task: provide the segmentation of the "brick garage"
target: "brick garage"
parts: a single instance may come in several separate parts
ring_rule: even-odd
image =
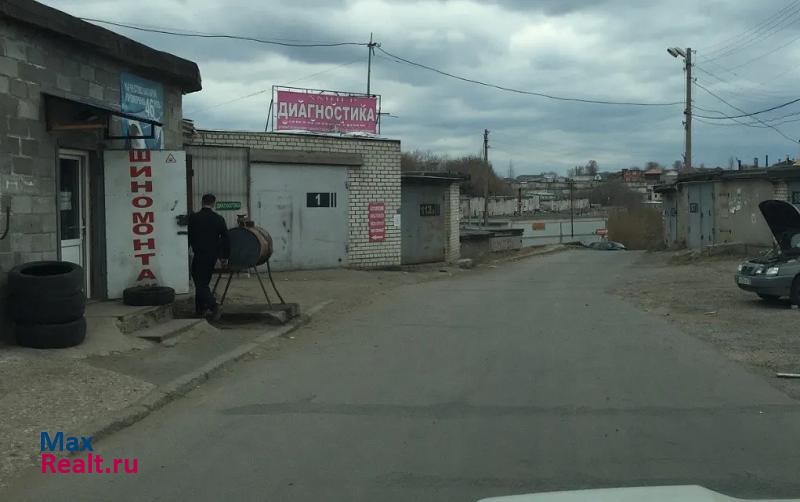
[[[9,234],[0,244],[0,325],[4,320],[5,290],[6,272],[15,265],[28,261],[62,259],[62,218],[58,195],[63,189],[59,166],[65,151],[73,152],[83,165],[86,181],[80,202],[90,217],[86,222],[85,255],[91,264],[92,296],[103,297],[105,259],[103,189],[103,149],[127,147],[125,142],[108,140],[101,123],[112,124],[121,108],[121,73],[128,73],[157,82],[163,89],[163,148],[182,148],[182,94],[200,90],[199,70],[194,63],[150,48],[109,31],[32,1],[11,0],[0,3],[0,151],[0,235],[4,229],[8,207],[10,220]],[[73,129],[54,127],[56,123],[70,123]]]
[[[400,229],[394,225],[395,215],[399,214],[401,201],[400,162],[400,141],[375,138],[303,134],[198,130],[187,147],[193,158],[193,165],[198,162],[197,156],[203,156],[203,148],[227,147],[247,150],[251,181],[244,196],[249,202],[249,213],[255,220],[258,213],[257,192],[263,187],[253,186],[256,181],[255,169],[269,170],[271,166],[281,166],[290,174],[293,166],[303,170],[304,166],[339,167],[346,173],[347,210],[346,219],[346,260],[342,260],[341,265],[357,268],[375,268],[397,266],[401,264]],[[370,240],[369,227],[369,204],[382,203],[384,208],[385,230],[382,240]],[[315,268],[314,264],[295,260],[291,268]],[[215,192],[214,186],[204,182],[200,184]],[[295,201],[295,206],[304,210],[306,204]],[[314,246],[313,239],[309,239],[301,245]],[[207,176],[219,176],[206,171]],[[226,169],[223,164],[218,169]],[[271,233],[276,230],[267,228]],[[310,192],[317,191],[309,187]]]

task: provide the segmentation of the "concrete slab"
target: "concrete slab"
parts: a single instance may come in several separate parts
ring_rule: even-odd
[[[180,335],[200,324],[207,322],[202,319],[172,319],[149,328],[138,330],[132,334],[137,337],[153,341],[160,342]]]
[[[117,300],[113,301],[94,302],[87,305],[85,316],[89,321],[96,319],[113,319],[120,331],[124,334],[131,334],[138,330],[149,328],[173,318],[172,304],[157,306],[128,306]]]

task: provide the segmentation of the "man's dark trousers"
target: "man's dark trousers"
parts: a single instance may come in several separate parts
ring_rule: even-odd
[[[210,289],[210,284],[217,259],[216,254],[207,255],[203,254],[199,255],[195,254],[192,261],[192,276],[195,286],[195,309],[196,313],[201,314],[208,310],[213,310],[216,305],[216,301]]]

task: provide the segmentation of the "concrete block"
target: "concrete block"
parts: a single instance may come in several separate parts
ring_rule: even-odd
[[[71,59],[64,59],[60,61],[63,75],[67,77],[80,77],[80,65],[75,61]]]
[[[39,125],[37,120],[24,118],[17,118],[9,117],[8,124],[8,134],[14,136],[25,138],[29,137],[31,134],[31,127],[34,125]],[[0,104],[2,104],[2,96],[0,96]]]
[[[89,82],[83,79],[77,78],[72,78],[72,92],[77,95],[84,97],[84,96],[88,96],[89,92]]]
[[[4,138],[0,138],[0,147],[2,152],[11,155],[20,155],[20,140],[15,137],[6,137]]]
[[[12,247],[14,251],[23,254],[32,252],[33,240],[33,234],[17,234],[13,241]]]
[[[5,76],[0,76],[0,93],[9,93],[10,89],[10,85],[9,78]]]
[[[33,200],[32,196],[24,195],[14,195],[11,199],[11,203],[12,219],[14,214],[30,214],[33,209]]]
[[[42,66],[46,65],[44,54],[38,47],[32,46],[27,47],[27,61],[35,65]]]
[[[40,196],[32,197],[32,212],[37,214],[41,214],[54,213],[56,210],[55,203],[55,199],[51,197]]]
[[[31,175],[33,172],[33,159],[25,157],[15,156],[17,157],[12,157],[12,171],[14,174],[25,175]]]
[[[15,40],[6,40],[5,45],[5,53],[7,57],[23,61],[27,61],[27,44],[21,41]]]
[[[80,68],[80,77],[85,80],[90,81],[95,81],[95,69],[92,67],[81,63]]]
[[[43,252],[52,251],[55,247],[55,234],[49,233],[43,233],[39,234],[33,234],[32,243],[32,251],[37,252]]]
[[[63,75],[59,74],[56,78],[56,87],[61,90],[69,92],[72,88],[71,83],[71,79]]]
[[[27,85],[24,81],[17,79],[12,79],[10,82],[10,93],[14,96],[21,98],[27,98],[28,94],[28,90]]]
[[[41,215],[41,228],[40,226],[42,232],[50,232],[54,233],[57,229],[56,222],[57,224],[55,214],[51,215]]]
[[[21,139],[21,153],[26,156],[33,157],[37,156],[39,152],[39,144],[38,140],[34,139]]]
[[[39,105],[31,101],[25,100],[19,100],[17,108],[17,117],[34,120],[39,120]]]
[[[37,233],[41,232],[42,215],[24,214],[19,214],[13,216],[14,222],[13,228],[15,232],[19,232],[29,234]]]
[[[89,96],[93,99],[100,101],[104,100],[104,88],[97,84],[89,82],[88,90]]]

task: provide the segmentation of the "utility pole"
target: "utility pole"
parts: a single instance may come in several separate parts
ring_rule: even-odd
[[[570,215],[571,233],[571,237],[574,238],[574,210],[573,197],[574,179],[569,177],[569,182],[570,204]]]
[[[692,49],[687,47],[685,59],[686,87],[685,123],[685,168],[691,170],[692,166],[692,133],[691,129],[692,123]]]
[[[489,147],[488,142],[489,130],[485,128],[484,133],[484,137],[483,141],[484,145],[484,161],[486,170],[485,174],[484,193],[484,212],[483,225],[485,228],[488,224],[488,206],[489,184],[489,180],[491,171],[489,166],[488,159],[488,151]]]
[[[367,46],[368,48],[368,66],[367,85],[367,89],[366,94],[371,96],[371,66],[372,56],[374,52],[374,48],[380,44],[373,42],[373,34],[371,31],[370,36],[370,40]]]

